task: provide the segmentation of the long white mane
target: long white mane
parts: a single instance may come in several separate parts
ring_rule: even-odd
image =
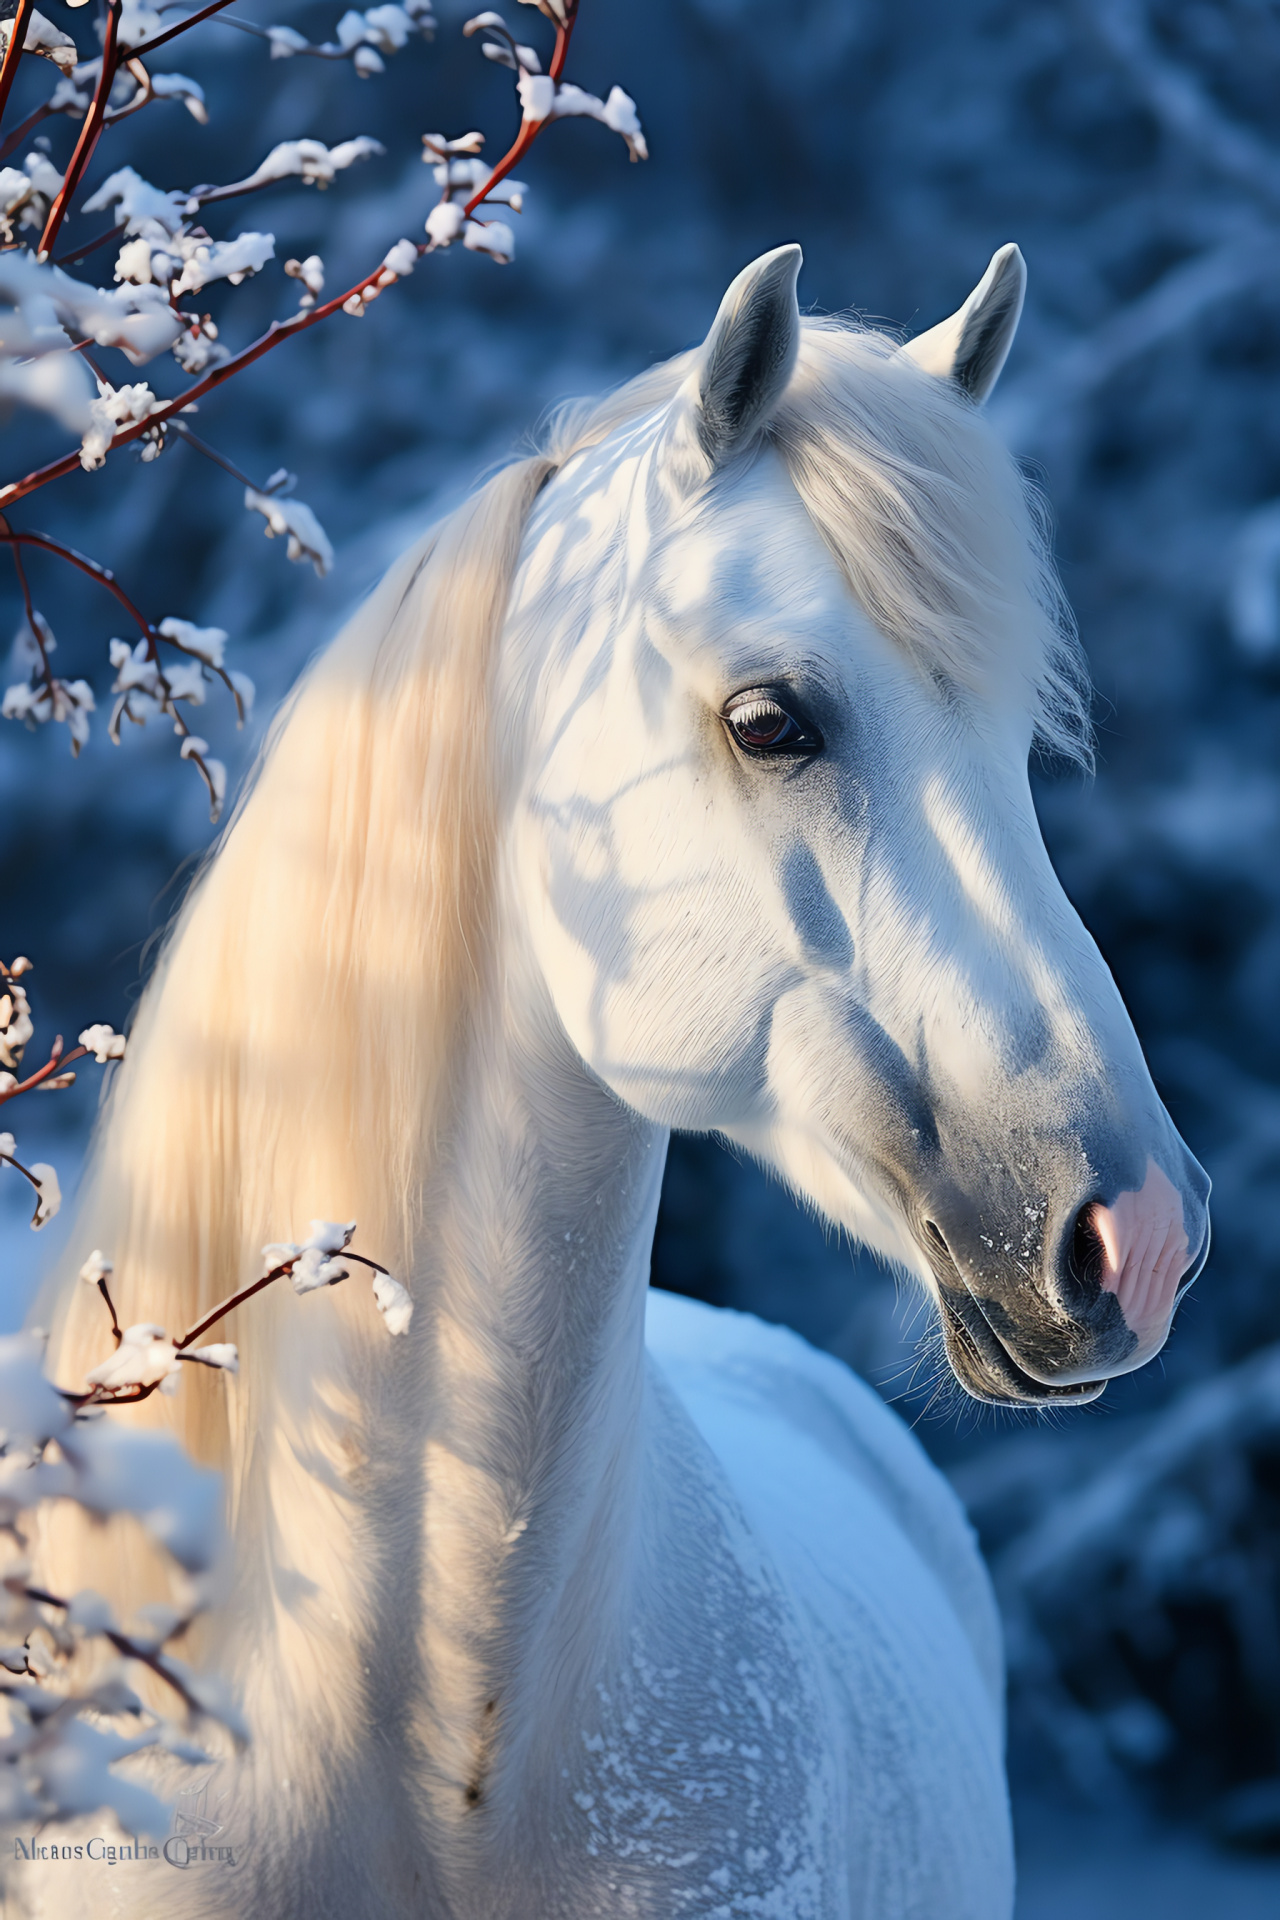
[[[296,1237],[313,1215],[359,1221],[359,1244],[414,1285],[433,1163],[468,1046],[470,1009],[488,943],[497,782],[489,687],[527,514],[540,487],[577,452],[673,400],[692,363],[683,355],[601,401],[562,409],[534,455],[506,468],[414,547],[307,674],[273,729],[254,780],[174,926],[134,1023],[128,1058],[103,1112],[69,1263],[97,1244],[115,1259],[121,1321],[157,1320],[176,1333],[256,1272],[263,1243]],[[1050,747],[1086,754],[1085,686],[1033,504],[1014,464],[963,394],[918,368],[886,337],[832,320],[804,323],[797,369],[769,430],[800,497],[868,614],[927,670],[974,688],[1012,688]],[[220,1378],[185,1378],[181,1394],[130,1414],[174,1424],[200,1459],[229,1469],[234,1512],[263,1432],[301,1406],[340,1345],[357,1371],[365,1363],[368,1302],[348,1287],[306,1305],[262,1295],[215,1336],[240,1341],[243,1375],[231,1395]],[[105,1352],[102,1303],[66,1275],[55,1304],[51,1365],[60,1382],[75,1383]],[[98,1543],[93,1584],[106,1586]]]

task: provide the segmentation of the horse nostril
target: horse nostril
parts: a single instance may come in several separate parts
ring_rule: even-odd
[[[1077,1214],[1068,1259],[1069,1274],[1073,1282],[1087,1294],[1092,1295],[1100,1286],[1106,1264],[1106,1253],[1094,1220],[1095,1201],[1091,1201]]]
[[[949,1250],[943,1234],[937,1225],[932,1220],[925,1220],[924,1225],[924,1233],[934,1249],[945,1257],[949,1257]]]

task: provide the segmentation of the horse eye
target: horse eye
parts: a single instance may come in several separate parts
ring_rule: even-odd
[[[726,708],[723,717],[737,743],[752,754],[792,753],[802,751],[817,751],[822,744],[813,731],[796,720],[772,693],[753,691],[738,695]]]

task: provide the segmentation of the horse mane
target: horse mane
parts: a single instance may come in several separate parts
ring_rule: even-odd
[[[357,1245],[412,1282],[417,1194],[449,1101],[470,989],[484,950],[494,835],[488,704],[490,675],[527,511],[551,466],[539,456],[510,466],[417,542],[304,677],[272,729],[253,780],[173,926],[132,1026],[128,1055],[101,1113],[71,1265],[96,1243],[111,1256],[120,1321],[160,1321],[174,1336],[259,1272],[263,1244],[304,1237],[311,1216],[358,1221]],[[133,1413],[175,1426],[199,1459],[225,1465],[231,1441],[229,1406],[245,1439],[259,1427],[280,1359],[273,1288],[208,1336],[240,1341],[242,1373],[233,1397],[218,1378],[191,1366],[174,1400],[153,1398]],[[50,1357],[54,1377],[72,1384],[109,1348],[102,1300],[65,1276]],[[353,1281],[287,1316],[291,1360],[309,1356],[323,1378],[321,1347],[345,1309],[347,1339],[364,1323],[381,1333],[369,1298],[342,1302]]]
[[[312,1216],[359,1221],[358,1244],[413,1286],[423,1192],[453,1098],[489,932],[498,780],[489,714],[493,666],[527,516],[544,481],[576,453],[674,400],[694,361],[686,354],[646,373],[602,401],[567,406],[552,418],[536,453],[505,468],[411,549],[307,673],[274,725],[254,777],[164,944],[100,1120],[66,1271],[54,1281],[51,1373],[69,1386],[105,1355],[105,1315],[96,1292],[71,1276],[95,1244],[112,1256],[120,1321],[160,1321],[175,1336],[259,1271],[262,1245],[303,1235]],[[927,666],[971,685],[1012,676],[1047,743],[1080,757],[1086,750],[1085,690],[1035,510],[1015,466],[967,400],[905,358],[888,338],[838,322],[807,320],[794,379],[768,431],[799,493],[867,612]],[[209,1335],[241,1344],[238,1388],[190,1367],[175,1399],[154,1396],[130,1416],[173,1425],[199,1459],[247,1473],[257,1436],[284,1396],[324,1390],[336,1344],[360,1352],[385,1339],[364,1289],[351,1282],[298,1306],[274,1287]]]

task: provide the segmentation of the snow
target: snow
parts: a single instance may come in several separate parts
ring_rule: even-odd
[[[174,293],[179,296],[185,292],[198,292],[214,281],[225,278],[235,285],[247,275],[257,272],[274,256],[274,235],[247,231],[227,241],[184,243],[182,271],[174,283]]]
[[[383,267],[396,277],[404,277],[414,272],[418,259],[418,250],[416,244],[406,239],[401,239],[390,248],[384,258]]]
[[[266,29],[270,42],[272,60],[290,58],[298,52],[306,49],[310,45],[305,36],[292,27],[279,25],[273,25]]]
[[[509,263],[515,254],[515,239],[511,227],[504,222],[493,220],[481,223],[470,219],[466,224],[463,233],[463,247],[469,250],[486,253],[503,265]]]
[[[124,1329],[121,1342],[115,1353],[85,1376],[87,1385],[115,1389],[138,1385],[154,1385],[180,1374],[180,1366],[173,1343],[166,1338],[163,1328],[149,1323],[140,1323]]]
[[[117,1033],[108,1025],[99,1023],[84,1030],[79,1034],[79,1044],[89,1049],[99,1064],[105,1064],[108,1060],[123,1058],[126,1045],[125,1035]],[[102,1258],[98,1253],[90,1257],[96,1260]],[[112,1270],[108,1261],[105,1271]]]
[[[407,1333],[413,1312],[413,1302],[404,1286],[387,1273],[374,1273],[372,1284],[374,1297],[388,1332],[395,1337]]]
[[[548,118],[555,108],[557,93],[556,83],[550,77],[522,72],[517,82],[517,90],[523,115],[527,121],[540,122]]]
[[[77,64],[78,58],[74,40],[34,8],[29,17],[22,51],[38,54],[53,61],[64,73],[70,72]],[[0,23],[0,46],[7,45],[12,32],[12,19]]]
[[[300,1295],[320,1287],[335,1284],[349,1276],[349,1269],[337,1257],[349,1244],[357,1226],[354,1221],[345,1224],[313,1219],[310,1236],[295,1250],[298,1257],[291,1276],[295,1291]]]
[[[127,234],[145,221],[158,223],[172,236],[181,228],[184,196],[176,191],[161,191],[144,179],[130,166],[125,166],[111,173],[84,205],[84,212],[115,210],[117,218],[124,221]]]
[[[267,523],[265,531],[268,537],[286,537],[288,558],[294,562],[310,561],[322,578],[333,566],[333,551],[328,538],[312,510],[301,501],[264,494],[253,488],[247,488],[244,497],[245,508],[262,514]]]
[[[220,191],[227,192],[249,191],[271,182],[296,176],[301,178],[304,184],[326,186],[342,171],[359,162],[382,154],[385,150],[379,141],[367,135],[360,135],[339,144],[331,149],[319,140],[308,138],[290,140],[277,144],[251,174]]]
[[[197,1347],[184,1349],[184,1355],[187,1360],[199,1362],[213,1368],[234,1373],[238,1371],[239,1359],[237,1347],[231,1343],[213,1343]]]
[[[211,667],[217,668],[223,665],[224,651],[228,636],[225,630],[220,628],[202,628],[189,621],[173,616],[167,616],[159,622],[157,630],[161,636],[172,641]]]
[[[34,1160],[29,1166],[28,1171],[39,1190],[37,1196],[36,1207],[31,1224],[36,1231],[43,1227],[58,1214],[61,1206],[61,1193],[58,1175],[54,1165]]]
[[[441,202],[431,208],[425,223],[425,229],[433,247],[447,247],[462,234],[465,222],[461,206],[448,202]]]

